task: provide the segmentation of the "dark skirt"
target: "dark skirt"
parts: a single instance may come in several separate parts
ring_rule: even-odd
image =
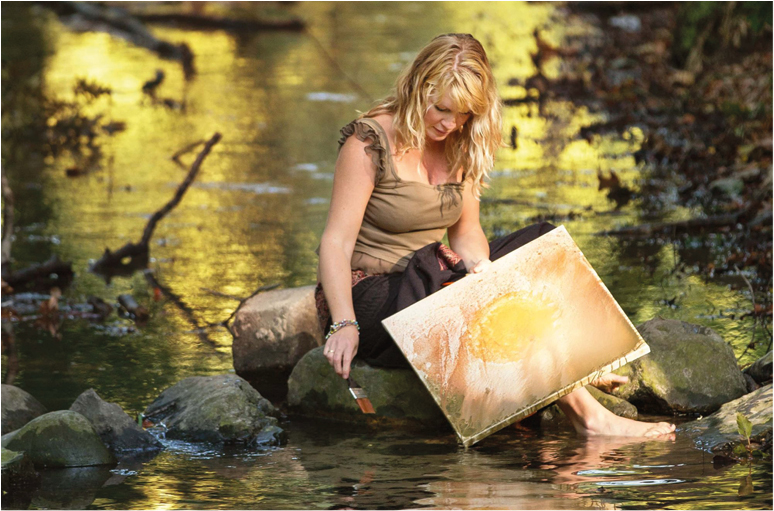
[[[447,249],[440,242],[425,246],[415,253],[404,272],[370,276],[360,279],[352,288],[354,311],[360,327],[360,341],[357,356],[372,366],[389,367],[410,367],[400,350],[381,324],[382,320],[430,295],[443,287],[464,277],[467,273],[463,262],[459,261],[454,264],[447,264],[448,258]],[[555,228],[550,223],[542,222],[527,227],[513,233],[490,242],[490,260],[494,261]],[[328,316],[324,331],[327,331],[331,323]]]

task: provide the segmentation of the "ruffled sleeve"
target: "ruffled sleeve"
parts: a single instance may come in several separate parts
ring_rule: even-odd
[[[340,130],[341,136],[339,143],[339,151],[348,138],[354,135],[361,141],[365,142],[370,139],[370,143],[364,149],[366,153],[370,156],[376,169],[376,183],[378,184],[387,174],[389,163],[389,151],[386,144],[382,139],[381,135],[377,129],[364,119],[356,119],[345,126]]]

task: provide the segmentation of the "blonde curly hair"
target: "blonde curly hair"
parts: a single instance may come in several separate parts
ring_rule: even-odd
[[[458,111],[472,113],[471,118],[463,125],[463,129],[449,134],[445,146],[446,157],[451,169],[463,168],[463,180],[470,180],[476,197],[480,196],[482,187],[486,187],[484,180],[493,167],[495,154],[498,148],[502,146],[502,105],[492,71],[485,50],[479,41],[469,34],[450,33],[437,36],[421,50],[411,65],[404,69],[396,81],[393,92],[358,118],[371,117],[388,113],[393,115],[397,152],[401,154],[413,149],[423,150],[425,142],[424,114],[448,92]]]

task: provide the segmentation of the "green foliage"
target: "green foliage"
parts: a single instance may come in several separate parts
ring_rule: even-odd
[[[752,433],[752,424],[746,416],[739,412],[737,412],[736,416],[739,434],[745,438],[749,444]]]
[[[772,29],[772,10],[770,2],[737,2],[733,7],[727,2],[700,1],[682,3],[679,9],[677,17],[677,30],[672,51],[673,57],[678,65],[683,66],[691,50],[698,42],[703,32],[709,28],[711,32],[704,45],[704,54],[711,54],[732,40],[737,47],[743,40],[750,41],[762,35],[764,31]],[[724,30],[723,25],[727,21],[730,21]]]
[[[675,56],[681,60],[685,59],[699,36],[706,25],[713,23],[721,16],[726,6],[724,2],[700,1],[698,2],[687,2],[683,3],[677,17],[679,27],[675,42]]]

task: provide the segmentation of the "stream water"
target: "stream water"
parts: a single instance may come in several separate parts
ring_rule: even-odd
[[[223,327],[207,327],[228,318],[239,302],[222,294],[244,297],[262,285],[298,286],[315,283],[316,248],[327,214],[339,129],[388,91],[396,75],[435,34],[462,31],[475,34],[487,47],[503,98],[527,98],[524,82],[536,72],[529,53],[535,50],[534,29],[555,45],[597,39],[600,28],[549,3],[297,3],[284,7],[308,22],[308,31],[247,34],[152,27],[157,38],[188,44],[196,56],[197,77],[186,83],[180,66],[105,33],[72,32],[44,9],[2,9],[3,60],[20,63],[31,50],[44,54],[35,86],[46,96],[72,100],[76,79],[84,78],[112,88],[112,95],[84,106],[84,113],[126,123],[125,131],[99,137],[103,157],[85,176],[66,177],[66,170],[87,165],[71,154],[54,157],[29,146],[4,147],[3,170],[16,194],[17,229],[13,250],[16,268],[56,255],[72,263],[77,276],[63,294],[64,310],[96,295],[113,304],[119,294],[128,293],[150,308],[151,320],[142,327],[114,315],[103,324],[65,319],[57,337],[30,322],[13,323],[19,367],[13,383],[29,392],[51,410],[67,408],[82,391],[91,388],[132,415],[141,411],[164,389],[187,376],[232,372],[231,336]],[[39,508],[403,508],[771,508],[771,464],[712,469],[711,458],[680,436],[673,442],[587,442],[568,432],[532,432],[510,428],[465,451],[452,438],[358,429],[294,420],[282,425],[290,433],[288,446],[264,450],[226,450],[173,442],[153,460],[126,462],[111,470],[97,468],[44,472],[41,488],[15,505]],[[596,169],[615,170],[626,184],[641,176],[632,155],[643,139],[638,128],[588,144],[578,130],[607,116],[567,101],[506,107],[504,129],[518,128],[518,149],[502,149],[482,206],[482,224],[490,238],[515,230],[541,217],[564,225],[635,325],[659,315],[713,327],[747,364],[765,352],[771,335],[739,316],[752,308],[752,297],[724,280],[693,272],[692,256],[722,250],[720,238],[698,238],[681,249],[655,238],[634,244],[596,235],[599,231],[644,221],[635,203],[616,210],[597,188]],[[153,238],[150,265],[158,281],[178,298],[155,300],[153,288],[142,273],[106,281],[86,270],[105,250],[138,240],[150,215],[170,199],[186,171],[169,159],[178,150],[217,131],[224,135],[179,206],[159,224]],[[140,90],[159,68],[166,76],[156,95],[186,105],[180,110],[150,101]],[[661,221],[687,218],[694,214],[667,197]],[[563,74],[562,60],[553,59],[542,70],[550,78]],[[740,489],[750,478],[755,491],[740,497]],[[744,352],[753,334],[759,337],[757,348]],[[9,360],[3,355],[3,381],[8,376]]]

